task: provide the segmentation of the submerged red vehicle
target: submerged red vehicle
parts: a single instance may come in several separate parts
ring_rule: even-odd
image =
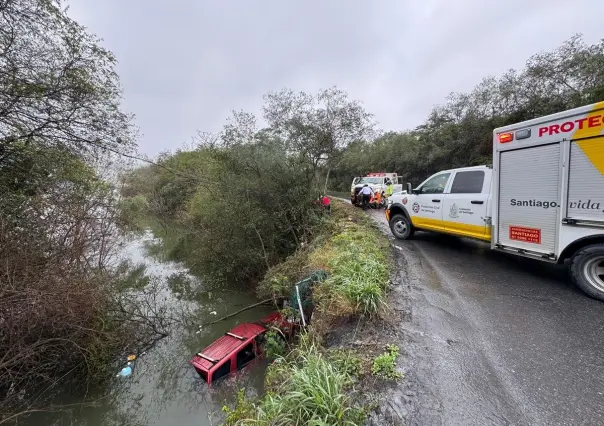
[[[217,380],[244,367],[254,360],[262,357],[262,338],[269,324],[274,324],[291,332],[295,325],[288,322],[280,313],[274,313],[263,319],[258,323],[243,323],[236,326],[193,357],[190,362],[203,380],[210,385]]]

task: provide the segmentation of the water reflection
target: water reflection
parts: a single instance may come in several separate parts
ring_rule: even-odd
[[[130,289],[158,281],[165,287],[166,302],[172,310],[183,316],[183,321],[173,324],[169,338],[162,340],[147,353],[141,355],[137,361],[132,376],[125,378],[115,378],[109,389],[91,389],[84,395],[70,395],[67,389],[57,397],[56,404],[76,404],[94,400],[94,406],[86,405],[65,412],[37,414],[26,419],[24,424],[31,425],[50,424],[88,426],[113,425],[215,425],[220,423],[222,405],[235,401],[237,389],[244,388],[252,394],[261,392],[265,366],[262,362],[216,383],[212,388],[208,388],[188,363],[192,355],[240,322],[254,321],[268,312],[265,308],[253,309],[214,325],[198,327],[254,302],[250,292],[243,292],[232,289],[219,290],[206,285],[181,264],[170,260],[161,254],[161,241],[149,232],[128,243],[124,250],[123,260],[135,266],[129,282]]]

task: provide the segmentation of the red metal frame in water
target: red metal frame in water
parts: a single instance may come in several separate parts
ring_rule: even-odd
[[[201,377],[210,385],[216,380],[244,367],[254,360],[262,356],[262,352],[259,346],[257,338],[268,330],[265,325],[274,324],[281,327],[286,326],[290,331],[292,327],[280,313],[273,313],[257,323],[243,323],[236,326],[193,357],[190,362]]]

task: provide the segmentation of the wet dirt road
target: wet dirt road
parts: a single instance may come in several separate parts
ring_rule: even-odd
[[[604,425],[604,303],[588,298],[569,282],[564,268],[493,252],[483,243],[451,237],[419,232],[412,241],[393,241],[400,273],[398,286],[406,300],[406,315],[400,326],[407,357],[400,362],[406,371],[406,380],[393,395],[390,405],[410,425]],[[372,214],[391,239],[382,211]]]

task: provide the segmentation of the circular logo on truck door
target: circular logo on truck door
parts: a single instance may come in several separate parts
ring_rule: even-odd
[[[415,202],[412,207],[413,212],[418,213],[420,209],[420,207],[419,203]]]

